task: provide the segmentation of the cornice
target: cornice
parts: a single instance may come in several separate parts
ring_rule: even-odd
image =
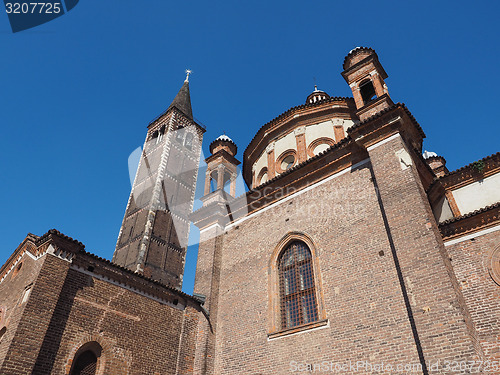
[[[484,229],[497,224],[500,222],[500,202],[458,217],[445,221],[439,224],[439,229],[444,240],[448,240]]]
[[[496,153],[474,162],[450,172],[438,178],[436,178],[429,188],[427,193],[431,194],[435,189],[439,190],[438,185],[446,190],[455,190],[469,184],[488,177],[498,173],[500,173],[500,152]],[[477,170],[478,163],[483,163],[482,170]]]

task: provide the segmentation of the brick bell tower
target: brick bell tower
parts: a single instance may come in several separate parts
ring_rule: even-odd
[[[344,61],[342,75],[351,88],[357,109],[356,113],[362,121],[393,105],[394,104],[390,98],[385,80],[388,76],[379,61],[378,56],[372,48],[366,47],[357,47],[349,52]]]
[[[149,124],[146,139],[120,231],[112,262],[176,288],[181,288],[189,233],[190,222],[188,218],[193,206],[204,127],[194,121],[192,113],[189,88],[189,70],[187,76],[176,97],[166,111]]]

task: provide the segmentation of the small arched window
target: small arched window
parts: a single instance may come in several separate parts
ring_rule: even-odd
[[[164,127],[163,125],[159,131],[159,137],[158,135],[157,143],[161,142],[162,139],[166,129],[165,124]]]
[[[71,367],[70,375],[96,375],[98,368],[103,367],[99,365],[99,359],[102,353],[102,347],[96,342],[89,342],[81,347],[76,353]],[[101,373],[102,369],[98,372]]]
[[[184,128],[182,127],[180,127],[176,130],[175,135],[175,140],[180,143],[182,143],[184,138]]]
[[[95,375],[97,368],[97,357],[90,349],[81,353],[76,359],[73,370],[70,375]]]
[[[371,80],[367,80],[363,82],[362,82],[359,87],[362,98],[365,105],[377,98],[373,84]]]
[[[313,322],[318,320],[318,313],[312,261],[311,253],[307,245],[301,241],[294,241],[284,250],[279,259],[278,269],[279,273],[280,300],[281,320],[281,328],[285,329]]]
[[[193,134],[191,133],[187,133],[186,136],[184,145],[187,149],[192,150],[193,140]]]

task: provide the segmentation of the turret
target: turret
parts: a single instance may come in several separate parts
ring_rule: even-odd
[[[351,88],[356,105],[358,115],[361,121],[379,112],[384,109],[393,105],[393,103],[389,96],[387,86],[384,81],[388,76],[378,59],[376,52],[373,49],[365,47],[357,47],[349,52],[344,61],[342,75]]]

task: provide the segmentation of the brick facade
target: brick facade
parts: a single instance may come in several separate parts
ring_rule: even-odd
[[[150,124],[143,155],[126,211],[112,263],[86,252],[82,244],[53,230],[40,237],[29,234],[0,270],[0,374],[73,374],[85,352],[97,375],[146,374],[284,374],[292,372],[394,373],[500,373],[500,202],[467,213],[458,211],[450,191],[465,187],[481,188],[482,181],[500,173],[500,153],[453,172],[446,170],[444,157],[422,157],[423,130],[404,104],[391,102],[384,79],[388,78],[373,49],[360,47],[348,53],[342,74],[353,91],[354,98],[336,98],[316,89],[304,105],[293,108],[261,127],[243,154],[243,178],[252,190],[235,198],[235,181],[238,163],[236,145],[225,134],[211,143],[201,208],[191,214],[196,183],[196,157],[201,148],[184,150],[174,131],[184,127],[201,141],[204,129],[193,121],[187,80],[167,111]],[[181,292],[189,218],[201,229],[194,293],[193,297]],[[295,259],[292,279],[282,267],[285,249],[299,240],[309,259]],[[314,318],[296,323],[289,315],[313,305],[314,313],[302,310],[297,314]],[[320,124],[331,127],[330,136],[306,129]],[[286,154],[295,155],[294,164],[282,169],[280,163]],[[442,221],[432,213],[450,207],[450,218]],[[283,148],[278,141],[290,135],[290,142]],[[369,80],[374,92],[362,91]],[[173,220],[181,218],[181,224],[174,227]]]
[[[486,357],[492,361],[500,361],[500,275],[498,268],[500,264],[500,230],[493,232],[471,237],[446,246],[459,286],[477,331],[479,341]]]
[[[0,343],[0,374],[69,374],[78,349],[91,342],[102,348],[102,355],[98,358],[97,373],[101,375],[146,374],[165,374],[192,373],[193,369],[195,342],[194,334],[198,319],[200,306],[193,298],[132,273],[84,252],[57,232],[53,232],[41,238],[31,252],[25,251],[20,260],[23,264],[22,269],[14,276],[12,271],[7,274],[0,285],[0,295],[2,299],[7,331]],[[23,292],[27,286],[31,286],[29,297],[23,302]],[[31,245],[28,239],[25,245]]]

